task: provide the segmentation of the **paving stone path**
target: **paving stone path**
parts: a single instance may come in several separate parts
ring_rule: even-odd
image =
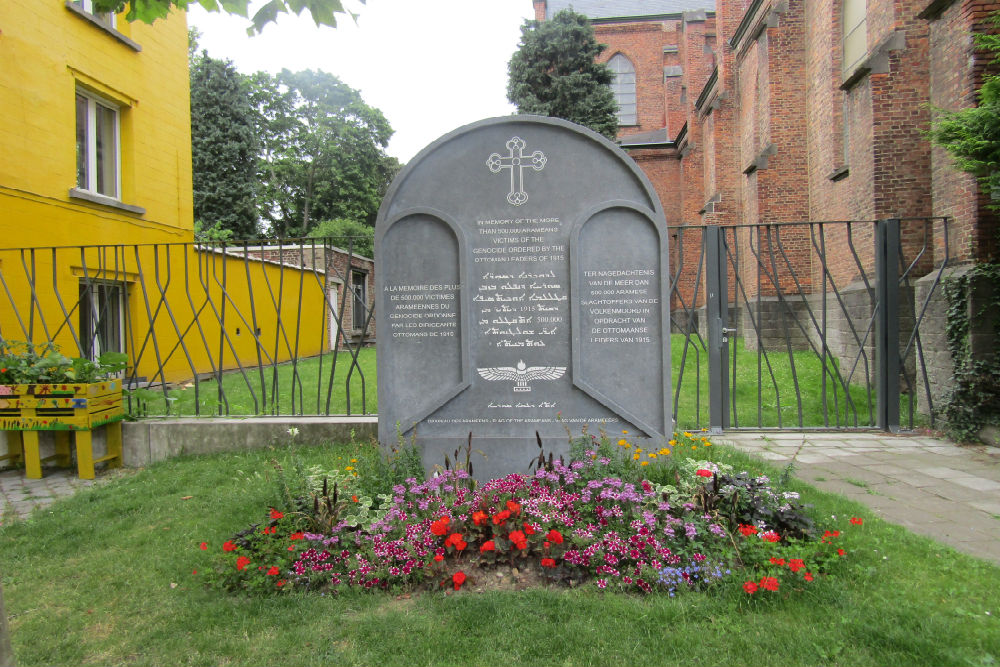
[[[823,490],[838,493],[867,506],[884,519],[945,543],[963,552],[1000,564],[1000,448],[981,446],[961,446],[934,437],[877,433],[730,433],[712,439],[782,465],[795,458],[795,476]]]
[[[719,443],[728,443],[741,450],[782,465],[795,458],[795,476],[826,491],[838,493],[866,505],[884,519],[943,542],[959,550],[1000,564],[1000,448],[959,445],[932,437],[878,433],[729,433],[712,439]],[[95,480],[77,480],[74,470],[48,470],[42,480],[27,480],[21,470],[0,471],[0,524],[28,517],[35,508],[44,508],[59,498],[94,484]],[[96,483],[120,473],[100,473]]]

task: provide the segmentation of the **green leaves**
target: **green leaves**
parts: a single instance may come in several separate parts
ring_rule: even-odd
[[[151,23],[158,19],[165,18],[174,8],[185,9],[195,2],[208,11],[220,11],[248,18],[250,0],[94,0],[95,11],[108,11],[121,12],[128,9],[127,20]],[[356,15],[344,9],[341,0],[271,0],[254,14],[251,20],[253,24],[248,29],[248,34],[260,33],[266,25],[276,21],[281,14],[286,13],[300,14],[307,9],[317,26],[337,27],[337,14],[348,14],[353,20]]]

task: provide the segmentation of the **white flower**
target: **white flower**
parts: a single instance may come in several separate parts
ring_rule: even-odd
[[[299,431],[300,430],[296,427],[293,426],[287,429],[287,433],[293,438],[298,435]]]

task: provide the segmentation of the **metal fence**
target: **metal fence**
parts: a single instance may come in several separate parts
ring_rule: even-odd
[[[680,427],[710,426],[715,431],[740,428],[897,429],[933,424],[934,406],[921,333],[925,316],[950,259],[947,218],[866,221],[782,223],[716,227],[675,227],[670,230],[673,242],[671,295],[674,356],[674,417]]]
[[[377,412],[373,261],[327,240],[307,239],[248,244],[169,244],[0,249],[0,339],[57,343],[65,355],[96,358],[104,351],[125,351],[130,359],[124,378],[129,408],[134,415],[297,415],[372,414]],[[795,223],[671,228],[671,306],[674,421],[682,428],[896,429],[933,421],[934,401],[928,377],[922,323],[950,259],[947,219],[930,219]]]
[[[56,344],[64,355],[98,359],[103,352],[122,351],[130,357],[124,379],[130,411],[136,415],[237,415],[368,414],[375,409],[374,350],[367,350],[375,336],[373,315],[374,269],[372,260],[355,254],[352,238],[342,248],[323,238],[232,244],[197,243],[0,249],[0,339]]]

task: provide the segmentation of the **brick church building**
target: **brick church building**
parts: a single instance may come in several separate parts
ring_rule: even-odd
[[[617,74],[613,87],[619,106],[619,141],[650,178],[660,196],[675,243],[686,228],[828,221],[871,221],[898,217],[902,252],[916,286],[900,317],[927,311],[921,330],[933,375],[951,376],[943,330],[943,302],[922,306],[920,278],[1000,255],[1000,225],[973,177],[955,169],[949,156],[925,137],[936,108],[950,110],[972,106],[991,56],[973,48],[972,33],[989,29],[988,15],[1000,9],[1000,0],[533,0],[536,19],[544,21],[566,7],[590,17],[598,42],[608,45],[600,57]],[[866,297],[871,288],[863,271],[873,262],[869,226],[827,228],[821,260],[814,225],[782,227],[782,267],[775,268],[771,286],[757,282],[731,317],[743,336],[755,333],[766,348],[768,314],[760,294],[773,297],[794,281],[804,307],[816,305],[832,283],[844,294],[841,319],[849,319],[851,289]],[[842,364],[858,355],[846,327],[834,325],[824,333]],[[678,275],[679,295],[695,307],[702,303],[687,275]],[[674,249],[672,261],[697,264],[698,243]],[[931,389],[939,397],[948,388],[942,384]],[[789,310],[794,299],[783,297],[781,307]],[[814,334],[801,326],[804,340]],[[935,348],[945,356],[934,361]]]

